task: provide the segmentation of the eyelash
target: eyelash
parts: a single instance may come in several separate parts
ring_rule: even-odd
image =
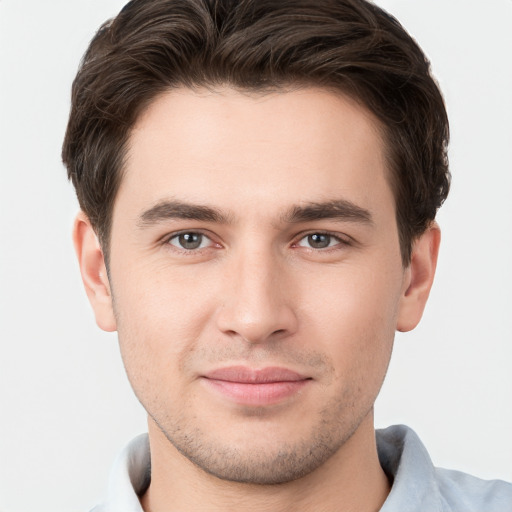
[[[172,247],[172,249],[187,255],[191,255],[196,254],[200,251],[211,248],[215,245],[220,246],[220,244],[216,244],[212,239],[212,237],[201,231],[195,230],[185,230],[179,232],[173,233],[163,239],[164,244]],[[179,239],[179,237],[185,235],[197,235],[202,237],[210,242],[207,247],[201,247],[193,249],[189,249],[172,244],[171,241],[174,239]],[[203,241],[202,239],[201,243],[202,245]]]
[[[346,247],[351,245],[351,240],[347,237],[343,237],[338,233],[334,233],[326,231],[309,231],[311,232],[301,233],[296,239],[297,241],[293,243],[293,247],[302,247],[308,250],[318,252],[324,252],[338,250],[341,248]],[[337,242],[333,245],[328,245],[327,247],[323,248],[306,247],[299,245],[301,241],[309,237],[315,235],[328,237],[332,240]]]
[[[165,245],[172,246],[172,249],[188,255],[196,254],[200,251],[211,248],[215,246],[219,247],[220,245],[212,240],[212,237],[203,232],[195,230],[184,230],[167,236],[163,241]],[[342,237],[338,234],[325,231],[309,231],[311,232],[302,233],[296,237],[292,245],[293,248],[301,247],[313,252],[325,252],[334,250],[351,245],[351,240]],[[179,239],[179,237],[185,235],[197,235],[203,237],[200,243],[202,245],[204,239],[209,240],[210,244],[206,247],[189,248],[181,247],[170,242],[174,239]],[[300,245],[300,242],[314,235],[322,237],[329,237],[329,245],[333,240],[337,243],[324,247],[308,247]]]

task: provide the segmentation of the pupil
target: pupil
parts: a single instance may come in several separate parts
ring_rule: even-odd
[[[308,241],[311,247],[318,248],[325,248],[329,246],[330,242],[330,237],[329,235],[321,234],[313,234],[308,236]]]
[[[181,246],[186,249],[194,249],[198,248],[201,244],[202,240],[202,235],[195,233],[184,233],[179,236],[179,241]]]

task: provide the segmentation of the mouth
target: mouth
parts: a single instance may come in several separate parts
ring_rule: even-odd
[[[299,393],[312,379],[289,369],[280,367],[269,367],[257,369],[241,366],[233,366],[225,368],[216,369],[202,376],[203,383],[214,392],[237,404],[244,405],[260,406],[277,404],[291,398]]]

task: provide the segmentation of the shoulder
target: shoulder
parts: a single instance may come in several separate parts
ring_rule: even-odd
[[[376,432],[380,463],[392,484],[391,492],[380,512],[395,512],[399,511],[420,512],[512,512],[512,484],[498,480],[485,480],[457,471],[435,468],[425,447],[413,430],[403,425],[397,425]]]
[[[440,494],[448,510],[470,512],[512,512],[512,484],[501,480],[484,480],[468,474],[458,471],[439,468],[435,468],[436,480],[439,488]]]

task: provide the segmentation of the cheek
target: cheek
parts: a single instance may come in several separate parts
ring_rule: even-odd
[[[316,279],[317,288],[321,293],[302,293],[304,325],[309,325],[310,332],[307,336],[317,340],[317,349],[329,354],[332,358],[339,378],[347,381],[347,373],[357,382],[359,377],[372,380],[380,385],[387,368],[393,344],[401,287],[401,269],[393,273],[387,272],[369,271],[367,267],[341,269],[337,272],[331,272],[328,280]]]
[[[177,339],[189,337],[191,330],[200,329],[202,319],[209,310],[213,296],[211,280],[187,269],[173,268],[163,263],[151,264],[133,265],[120,274],[118,279],[114,279],[115,308],[116,314],[122,324],[130,325],[131,329],[139,329],[143,339],[149,335],[155,336],[155,342],[161,337],[170,337]]]
[[[200,280],[153,268],[151,272],[145,272],[143,268],[133,268],[113,283],[114,305],[117,322],[120,348],[126,370],[135,392],[139,394],[141,389],[151,388],[153,382],[174,390],[179,384],[178,378],[189,353],[193,352],[202,334],[213,307],[212,299],[207,287],[202,285]]]

